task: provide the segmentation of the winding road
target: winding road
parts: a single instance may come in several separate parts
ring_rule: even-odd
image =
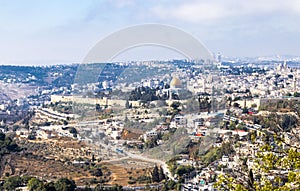
[[[159,166],[161,166],[164,172],[168,178],[174,181],[176,181],[169,170],[167,165],[164,161],[147,157],[139,154],[134,154],[128,151],[125,151],[123,148],[123,153],[118,153],[123,155],[126,156],[118,159],[107,160],[104,162],[114,162],[119,161],[121,160],[130,158],[144,161],[152,163],[156,163]],[[101,142],[102,141],[98,141],[94,143],[97,144],[98,144],[104,148],[108,150],[113,150],[111,151],[118,152],[116,151],[118,147],[111,145],[107,145]]]

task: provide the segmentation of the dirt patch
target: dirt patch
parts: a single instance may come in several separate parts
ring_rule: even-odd
[[[38,177],[38,178],[50,181],[54,181],[60,178],[65,177],[75,180],[76,184],[81,185],[85,185],[88,181],[88,179],[94,178],[90,173],[88,169],[83,167],[73,165],[69,163],[64,163],[60,161],[52,159],[43,158],[43,157],[30,154],[25,154],[19,155],[13,154],[11,158],[9,166],[7,166],[7,170],[12,171],[8,168],[13,168],[13,174],[9,175],[29,176]]]
[[[138,140],[139,138],[142,134],[141,132],[131,130],[127,129],[124,129],[121,136],[121,139],[126,140]]]
[[[110,184],[118,184],[124,186],[140,185],[144,185],[151,182],[151,173],[155,164],[151,163],[148,163],[143,161],[130,159],[126,159],[121,161],[112,163],[103,163],[102,165],[106,167],[111,173],[111,179],[109,183]]]

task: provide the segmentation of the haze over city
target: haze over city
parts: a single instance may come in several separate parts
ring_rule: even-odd
[[[23,1],[14,1],[0,0],[0,39],[1,43],[0,50],[0,64],[29,65],[37,65],[71,63],[79,63],[90,49],[100,40],[113,32],[132,25],[147,23],[158,23],[171,25],[179,28],[193,35],[207,46],[209,51],[231,57],[246,57],[280,55],[289,55],[298,56],[298,45],[300,41],[299,33],[300,9],[300,3],[296,0],[290,0],[284,1],[280,0],[250,1],[245,2],[235,0],[191,1],[166,1],[105,0],[97,1],[93,0],[81,1],[37,1],[33,0]],[[120,57],[119,60],[136,60],[182,58],[182,56],[170,51],[152,47],[148,48],[139,48]]]

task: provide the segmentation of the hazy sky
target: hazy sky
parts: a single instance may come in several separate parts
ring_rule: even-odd
[[[238,0],[132,0],[23,0],[0,0],[0,64],[24,64],[28,65],[37,64],[52,64],[80,62],[89,50],[101,39],[113,32],[131,25],[147,23],[159,23],[172,25],[182,29],[198,38],[211,52],[220,52],[224,55],[231,56],[243,56],[286,55],[300,55],[300,0],[252,0],[248,1]],[[144,56],[141,52],[148,53],[149,59],[154,55],[158,57],[173,56],[171,51],[163,51],[159,48],[148,48],[137,51],[129,51],[127,56],[132,57]],[[126,52],[119,57],[126,56]]]

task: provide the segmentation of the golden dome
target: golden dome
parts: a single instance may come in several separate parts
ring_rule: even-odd
[[[173,78],[170,83],[170,86],[173,87],[177,88],[182,86],[182,82],[176,77],[173,77]]]

